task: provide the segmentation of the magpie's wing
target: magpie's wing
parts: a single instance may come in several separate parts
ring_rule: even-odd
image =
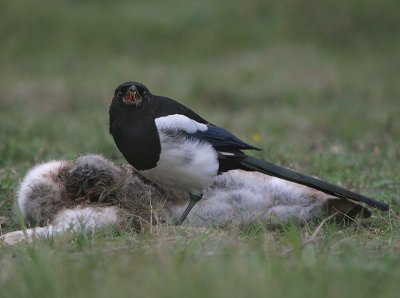
[[[253,150],[261,150],[261,149],[248,144],[244,142],[234,135],[228,131],[220,127],[211,124],[207,124],[207,130],[203,131],[197,131],[191,135],[191,137],[211,143],[214,148],[218,151],[225,150],[229,151],[246,150],[248,149]]]
[[[235,152],[248,149],[257,150],[262,150],[244,142],[226,130],[217,126],[207,123],[200,123],[184,115],[177,114],[166,116],[155,119],[156,125],[159,132],[176,134],[177,133],[183,133],[188,137],[209,143],[218,151],[222,151]]]

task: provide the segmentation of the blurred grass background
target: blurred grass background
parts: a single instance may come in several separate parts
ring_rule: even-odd
[[[191,107],[213,122],[229,129],[242,138],[265,149],[259,156],[271,161],[309,173],[397,205],[400,192],[400,83],[400,2],[393,0],[350,0],[322,1],[314,0],[182,1],[143,1],[43,0],[39,2],[18,0],[3,0],[0,4],[0,209],[3,231],[14,229],[12,207],[15,190],[26,170],[36,163],[54,158],[73,158],[88,152],[95,152],[123,162],[108,132],[108,107],[115,87],[124,81],[135,80],[146,84],[153,93],[172,97]],[[136,290],[158,295],[168,286],[170,295],[187,296],[222,295],[224,287],[206,291],[208,283],[218,284],[216,279],[222,274],[233,284],[231,296],[240,296],[240,285],[253,294],[263,293],[273,287],[272,296],[295,296],[299,289],[310,290],[310,297],[335,296],[336,292],[355,297],[363,295],[379,296],[365,281],[374,277],[380,280],[392,276],[378,288],[390,294],[397,284],[399,258],[393,255],[398,243],[397,214],[387,214],[369,228],[333,229],[326,231],[325,244],[315,248],[312,266],[295,256],[271,261],[280,249],[297,241],[269,239],[266,235],[234,235],[242,240],[230,246],[215,244],[222,256],[213,259],[217,265],[195,265],[205,257],[192,256],[192,251],[202,251],[199,236],[175,244],[178,248],[162,255],[163,262],[172,262],[171,271],[158,269],[159,263],[148,261],[157,255],[151,248],[149,253],[136,254],[132,247],[148,245],[141,240],[123,251],[134,264],[153,277],[154,284],[171,275],[173,280],[154,288],[148,283],[139,283],[134,287],[126,286],[132,279],[120,278],[123,272],[133,270],[121,261],[111,266],[101,240],[85,240],[82,246],[75,250],[76,240],[65,243],[67,252],[50,243],[44,247],[5,251],[1,256],[0,285],[18,296],[28,295],[30,286],[37,285],[37,296],[68,297],[68,291],[40,288],[62,279],[65,289],[73,284],[86,293],[104,295],[121,285],[120,296]],[[68,280],[62,272],[52,275],[48,266],[58,266],[60,261],[67,274],[82,274],[82,279]],[[193,291],[179,292],[180,279],[192,275]],[[331,251],[327,249],[349,238],[357,240]],[[24,293],[12,278],[21,278],[28,288]],[[69,265],[70,259],[83,261],[87,269]],[[365,238],[374,243],[372,251],[365,249]],[[244,255],[257,253],[256,265]],[[278,247],[275,252],[264,248],[266,242]],[[343,274],[354,276],[351,283],[339,277]],[[248,261],[256,267],[240,271]],[[91,276],[98,268],[102,270],[97,280]],[[113,275],[114,284],[101,282]],[[293,228],[301,236],[308,229]],[[253,285],[246,274],[256,275]],[[384,256],[379,247],[392,252]],[[292,282],[296,285],[288,288],[284,282]],[[331,279],[335,279],[334,287],[329,286]],[[99,280],[100,288],[94,289]]]

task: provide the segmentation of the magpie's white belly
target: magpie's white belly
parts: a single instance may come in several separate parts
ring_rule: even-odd
[[[158,184],[165,186],[170,186],[197,194],[201,193],[204,188],[211,185],[214,177],[218,174],[219,165],[217,151],[209,144],[196,140],[189,139],[184,136],[170,136],[160,133],[161,151],[160,158],[155,168],[148,170],[140,171],[144,176]]]

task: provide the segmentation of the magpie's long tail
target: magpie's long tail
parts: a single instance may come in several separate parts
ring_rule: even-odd
[[[268,175],[273,176],[296,183],[304,185],[334,196],[355,201],[364,203],[375,208],[385,211],[389,211],[389,206],[386,204],[367,197],[363,195],[353,192],[343,188],[318,179],[310,176],[299,173],[271,163],[266,161],[247,156],[239,163],[244,170],[257,171]]]

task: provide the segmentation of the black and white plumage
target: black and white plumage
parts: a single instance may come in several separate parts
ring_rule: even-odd
[[[138,83],[129,82],[117,87],[110,109],[110,132],[113,136],[117,146],[127,160],[146,177],[162,185],[173,186],[199,195],[204,188],[210,185],[217,174],[232,169],[237,169],[240,161],[244,156],[241,150],[250,149],[259,149],[244,142],[224,129],[210,123],[191,110],[170,98],[152,95],[146,87]],[[130,93],[137,92],[136,98],[133,94],[130,101],[123,97]]]
[[[362,202],[387,211],[388,206],[363,196],[311,177],[245,155],[242,151],[249,149],[256,150],[260,149],[245,143],[226,130],[210,123],[188,108],[172,99],[151,94],[148,88],[142,84],[135,82],[127,82],[117,87],[110,108],[110,131],[118,148],[127,160],[133,166],[149,179],[161,185],[177,187],[198,196],[192,196],[193,200],[179,222],[180,224],[194,204],[201,196],[202,190],[211,184],[215,176],[228,170],[239,169],[250,171],[257,171],[298,183],[313,187],[321,191]]]

